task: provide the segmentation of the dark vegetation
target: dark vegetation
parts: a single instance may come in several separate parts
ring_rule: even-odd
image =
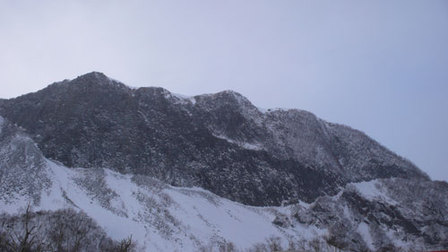
[[[46,211],[33,212],[29,206],[20,214],[16,215],[0,214],[0,251],[5,252],[39,252],[43,251],[66,252],[96,251],[113,252],[127,252],[136,251],[134,242],[131,237],[118,242],[108,238],[105,232],[90,218],[86,214],[70,209],[59,210],[54,212]]]

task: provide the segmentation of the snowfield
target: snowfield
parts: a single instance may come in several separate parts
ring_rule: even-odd
[[[236,249],[245,250],[252,248],[257,244],[269,243],[273,239],[277,240],[283,247],[287,248],[290,241],[308,240],[325,235],[326,231],[313,227],[282,228],[272,223],[277,215],[289,213],[291,207],[250,207],[217,196],[200,188],[185,188],[169,186],[155,179],[147,177],[120,174],[107,169],[70,169],[54,162],[47,160],[46,169],[48,176],[52,182],[50,187],[43,190],[38,203],[33,206],[33,211],[46,210],[54,211],[59,209],[70,208],[84,212],[98,223],[112,239],[119,240],[132,236],[138,243],[141,249],[148,251],[196,251],[202,248],[212,248],[217,249],[224,244],[232,244]],[[0,211],[15,214],[33,200],[26,195],[22,195],[12,202],[8,203],[0,200]]]
[[[156,179],[144,176],[125,175],[106,169],[71,169],[50,160],[45,160],[44,170],[52,185],[42,190],[38,202],[26,194],[16,194],[8,201],[0,200],[0,211],[15,215],[31,202],[34,211],[44,210],[53,211],[69,208],[83,212],[98,223],[111,238],[118,241],[131,236],[138,243],[138,251],[219,251],[219,248],[230,246],[237,251],[251,251],[268,246],[273,243],[283,248],[313,249],[313,244],[318,243],[322,251],[331,251],[332,247],[326,243],[330,230],[318,222],[302,223],[291,218],[295,213],[306,217],[320,204],[319,200],[311,204],[303,203],[282,207],[256,207],[248,206],[222,198],[201,188],[192,188],[174,187],[163,183]],[[380,181],[376,180],[368,182],[353,183],[346,186],[355,191],[369,199],[390,200],[384,191],[378,190]],[[375,241],[369,225],[364,222],[359,222],[355,229],[368,249],[376,250]],[[402,237],[396,235],[395,231],[389,230],[386,234],[402,247],[412,248],[413,244],[401,242]],[[342,192],[323,201],[341,205]],[[353,221],[353,213],[345,206],[340,215]],[[318,218],[325,219],[324,215]]]

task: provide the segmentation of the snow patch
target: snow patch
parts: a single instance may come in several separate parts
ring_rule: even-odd
[[[387,202],[392,205],[394,205],[398,204],[396,201],[389,197],[386,193],[382,188],[381,184],[378,179],[377,179],[365,182],[353,183],[352,183],[348,185],[353,186],[362,196],[371,201],[374,200],[382,200]]]
[[[357,230],[358,232],[361,236],[370,250],[375,251],[375,247],[373,243],[373,240],[371,234],[369,230],[369,226],[364,222],[361,222],[358,226]]]
[[[364,196],[368,199],[371,200],[377,197],[382,194],[382,192],[378,190],[377,186],[376,185],[376,181],[374,180],[372,181],[364,182],[354,183],[355,186],[358,191]]]
[[[191,96],[188,96],[180,94],[175,93],[171,93],[172,96],[178,98],[179,100],[191,102],[194,106],[196,104],[196,100],[195,97]]]
[[[252,150],[257,150],[255,151],[263,150],[263,146],[260,144],[254,143],[242,142],[236,141],[225,136],[221,135],[214,134],[214,136],[220,139],[221,139],[225,140],[230,143],[235,144],[245,149]]]
[[[270,113],[282,111],[287,111],[290,109],[284,108],[270,108],[266,109],[261,109],[265,111],[262,113]]]

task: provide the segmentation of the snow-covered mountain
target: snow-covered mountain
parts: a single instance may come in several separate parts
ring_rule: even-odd
[[[73,80],[54,84],[39,92],[0,102],[0,170],[0,211],[11,215],[0,216],[0,249],[2,244],[2,232],[8,232],[15,215],[30,204],[36,212],[47,211],[61,215],[60,209],[71,209],[87,216],[98,224],[97,237],[103,232],[116,242],[131,236],[137,242],[137,251],[272,251],[276,250],[309,251],[333,251],[337,249],[353,251],[432,250],[448,248],[448,183],[431,180],[411,163],[394,154],[360,132],[344,126],[328,123],[305,111],[293,110],[260,111],[245,98],[232,91],[192,97],[181,97],[159,88],[132,89],[99,73],[91,73]]]
[[[147,175],[176,186],[201,187],[223,197],[249,205],[270,206],[301,201],[312,202],[319,196],[336,194],[340,187],[352,182],[359,182],[379,178],[395,177],[429,179],[417,167],[388,150],[361,132],[345,126],[325,122],[308,112],[299,110],[277,110],[262,112],[241,95],[232,91],[186,98],[171,93],[161,88],[146,88],[132,89],[99,73],[94,72],[79,77],[73,80],[56,83],[38,92],[3,101],[0,105],[0,115],[24,128],[37,144],[46,157],[59,161],[68,167],[107,168],[123,173]]]

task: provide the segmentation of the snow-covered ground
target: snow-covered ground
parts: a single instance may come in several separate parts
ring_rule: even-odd
[[[118,241],[131,236],[137,242],[139,251],[219,251],[220,247],[230,246],[237,251],[256,251],[257,246],[267,246],[275,242],[285,249],[293,245],[302,249],[313,249],[312,244],[320,243],[320,250],[325,251],[333,249],[325,242],[329,235],[329,227],[312,220],[308,224],[293,219],[293,215],[298,213],[304,216],[314,213],[316,204],[335,204],[334,212],[347,220],[347,225],[354,225],[355,231],[366,245],[368,249],[376,250],[374,232],[366,222],[353,222],[353,213],[347,207],[341,197],[342,193],[347,190],[356,192],[368,200],[380,200],[394,205],[398,203],[391,199],[383,189],[379,180],[349,184],[346,189],[331,197],[327,196],[310,204],[302,202],[295,205],[280,207],[256,207],[248,206],[226,199],[200,188],[173,187],[153,178],[139,175],[125,175],[106,169],[68,168],[59,163],[44,159],[45,163],[41,171],[51,183],[41,191],[39,199],[20,190],[6,197],[0,198],[0,213],[17,214],[31,202],[34,211],[45,210],[52,211],[69,208],[82,211],[98,223],[111,238]],[[389,235],[394,242],[403,247],[412,247],[412,243],[403,243],[400,237],[396,237],[393,231],[389,229]],[[28,172],[24,170],[22,176],[27,176]],[[342,211],[337,210],[342,206]]]
[[[278,214],[289,214],[289,207],[250,207],[220,197],[200,188],[190,188],[172,187],[152,178],[140,176],[124,175],[105,169],[70,169],[54,162],[47,160],[47,168],[48,176],[52,182],[50,187],[43,190],[38,203],[32,208],[36,211],[41,210],[55,210],[67,208],[73,208],[84,212],[98,223],[108,234],[113,239],[119,240],[132,236],[138,242],[139,246],[147,251],[196,251],[201,248],[214,248],[231,243],[236,249],[247,250],[258,244],[266,244],[275,239],[284,247],[288,247],[290,241],[309,240],[323,235],[327,232],[313,227],[299,226],[295,228],[282,228],[272,223]],[[7,203],[0,200],[0,211],[15,214],[32,200],[25,195],[17,196],[15,201]]]

